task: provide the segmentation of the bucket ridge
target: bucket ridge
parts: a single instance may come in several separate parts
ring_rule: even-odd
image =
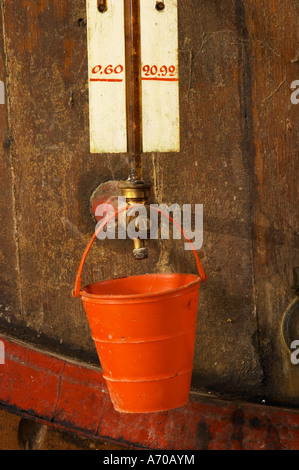
[[[124,382],[133,383],[137,382],[139,383],[148,382],[152,382],[162,380],[166,380],[174,378],[181,375],[185,375],[190,373],[193,369],[193,367],[180,371],[172,375],[151,377],[150,378],[144,377],[137,379],[131,379],[127,378],[117,379],[112,378],[103,374],[103,376],[107,381],[116,382]]]
[[[140,339],[134,339],[136,340],[124,338],[123,340],[113,340],[113,338],[110,339],[112,340],[102,340],[95,338],[97,337],[92,336],[92,338],[95,342],[107,344],[131,344],[150,343],[154,343],[167,340],[169,339],[176,338],[190,334],[196,332],[196,326],[190,330],[184,331],[175,335],[170,335],[152,338],[148,338],[148,337],[142,340]]]

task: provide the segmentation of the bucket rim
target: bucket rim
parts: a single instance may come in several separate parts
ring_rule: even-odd
[[[95,300],[108,301],[121,300],[119,301],[134,300],[155,299],[166,296],[179,294],[187,290],[192,290],[200,287],[201,279],[200,277],[194,274],[186,273],[152,273],[150,274],[146,274],[131,276],[126,276],[120,277],[113,279],[109,279],[88,284],[82,287],[80,291],[80,295],[84,298]],[[94,284],[100,284],[107,281],[116,281],[120,279],[136,278],[145,277],[145,276],[152,277],[160,276],[171,277],[179,276],[181,275],[187,275],[194,278],[192,281],[182,286],[174,288],[159,292],[144,293],[138,294],[93,294],[86,291],[85,289]]]
[[[84,251],[79,267],[76,279],[74,288],[72,292],[73,297],[79,297],[80,293],[81,280],[82,272],[87,255],[99,232],[104,228],[107,223],[120,213],[130,208],[136,208],[140,207],[140,204],[136,204],[132,205],[128,204],[127,206],[123,207],[112,214],[102,222],[96,230]],[[203,269],[202,265],[200,261],[197,253],[192,243],[185,233],[181,226],[167,214],[155,207],[146,204],[142,206],[148,207],[168,218],[181,232],[185,239],[189,244],[193,252],[195,259],[197,267],[199,277],[202,282],[206,282],[207,278]]]

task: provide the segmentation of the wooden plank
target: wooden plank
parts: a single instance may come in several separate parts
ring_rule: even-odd
[[[253,250],[255,301],[258,323],[258,338],[262,364],[265,376],[264,382],[266,395],[275,402],[298,403],[299,391],[299,368],[290,362],[290,352],[285,345],[281,332],[281,326],[284,313],[294,298],[291,288],[293,284],[292,268],[299,265],[298,223],[299,217],[299,192],[298,177],[299,159],[298,106],[291,102],[291,83],[299,77],[298,64],[298,31],[299,3],[285,0],[260,2],[255,0],[245,2],[243,30],[248,32],[244,41],[244,52],[248,60],[247,74],[250,74],[250,110],[247,120],[252,120],[249,132],[251,141],[250,152],[252,177],[253,233]]]
[[[124,41],[124,3],[117,0],[109,0],[109,5],[106,12],[100,13],[97,7],[97,0],[87,0],[88,55],[89,98],[90,134],[90,152],[95,153],[119,153],[127,151],[126,110],[125,54]]]
[[[107,162],[99,162],[89,152],[87,57],[86,28],[82,27],[82,19],[86,20],[86,5],[55,0],[51,2],[30,3],[26,9],[16,9],[11,2],[5,2],[4,15],[4,40],[6,55],[9,131],[12,136],[10,151],[6,150],[8,170],[13,172],[14,208],[10,207],[9,197],[4,199],[5,191],[11,190],[8,176],[3,173],[3,199],[1,203],[2,219],[7,222],[1,226],[3,231],[8,229],[13,219],[14,235],[4,234],[5,243],[17,243],[18,267],[17,271],[12,249],[5,249],[8,258],[3,257],[3,274],[12,273],[19,281],[12,281],[10,290],[3,287],[1,303],[3,310],[0,329],[37,344],[41,342],[54,350],[70,348],[72,356],[84,357],[88,361],[96,357],[90,336],[82,333],[89,328],[79,305],[72,300],[71,291],[75,274],[85,243],[95,228],[88,212],[81,211],[78,204],[80,199],[88,205],[90,195],[98,180],[98,174],[104,175]],[[20,301],[21,307],[14,306]],[[4,293],[7,289],[7,295],[4,300]],[[92,271],[86,274],[92,277]]]
[[[139,448],[169,450],[237,450],[282,449],[286,450],[299,449],[298,411],[269,407],[263,405],[224,401],[211,397],[206,397],[191,392],[189,405],[166,412],[143,414],[134,414],[118,413],[113,409],[101,371],[96,368],[91,368],[79,363],[71,363],[66,358],[51,355],[44,351],[31,348],[24,343],[0,336],[5,345],[6,357],[5,365],[0,365],[0,405],[18,414],[29,415],[31,419],[41,420],[50,425],[82,433],[98,439],[115,441]]]
[[[7,74],[6,65],[7,51],[5,50],[4,39],[2,8],[0,8],[0,185],[1,189],[0,194],[0,217],[1,221],[0,228],[0,281],[1,285],[0,298],[0,325],[11,322],[14,316],[18,315],[20,306],[19,273],[19,266],[17,250],[16,222],[15,205],[15,193],[14,164],[12,156],[13,138],[12,131],[9,126],[8,121],[8,103],[9,97],[7,89]]]
[[[141,2],[140,9],[141,32],[142,110],[143,152],[178,152],[180,148],[179,103],[179,76],[178,53],[178,23],[177,0],[168,0],[164,10],[158,11],[155,7],[155,2]]]
[[[235,8],[236,3],[229,0],[221,2],[196,2],[182,0],[179,4],[180,103],[181,111],[181,153],[153,157],[155,197],[159,200],[175,201],[180,204],[203,204],[204,218],[204,237],[202,249],[199,253],[209,279],[200,290],[197,336],[194,355],[193,386],[201,390],[241,397],[261,397],[263,378],[258,349],[255,340],[257,321],[254,308],[253,287],[252,243],[250,230],[251,218],[250,174],[245,121],[244,99],[248,94],[244,84],[245,64],[243,29],[238,25],[238,13]],[[179,244],[174,241],[170,251],[166,256],[166,267],[181,272],[192,272],[193,264],[191,257],[181,253]]]

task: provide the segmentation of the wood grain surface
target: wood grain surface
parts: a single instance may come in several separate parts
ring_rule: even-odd
[[[192,387],[197,390],[210,391],[224,397],[240,397],[257,401],[265,398],[273,402],[299,404],[298,366],[292,365],[281,335],[281,325],[285,311],[294,298],[291,288],[293,267],[299,265],[298,246],[298,106],[292,104],[290,84],[299,77],[298,60],[298,0],[250,0],[178,0],[179,28],[180,104],[181,149],[179,153],[148,153],[143,155],[143,177],[152,184],[152,203],[204,204],[204,243],[199,255],[209,279],[201,289]],[[106,182],[126,179],[128,172],[128,158],[115,154],[90,154],[89,147],[88,80],[86,15],[85,0],[22,0],[18,3],[1,0],[0,79],[5,81],[7,94],[6,106],[0,105],[0,185],[0,248],[0,327],[2,331],[40,347],[94,364],[99,363],[81,302],[72,298],[71,293],[81,255],[94,229],[94,221],[90,215],[89,198],[97,186]],[[196,272],[192,254],[183,250],[183,242],[172,240],[148,241],[149,260],[138,264],[133,258],[131,240],[97,242],[88,259],[83,282],[148,272]]]

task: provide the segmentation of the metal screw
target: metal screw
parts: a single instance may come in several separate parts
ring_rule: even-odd
[[[98,8],[99,12],[104,13],[106,10],[107,12],[107,0],[98,0]]]
[[[165,5],[163,1],[158,1],[156,2],[156,6],[155,8],[159,11],[163,11],[165,9]]]

